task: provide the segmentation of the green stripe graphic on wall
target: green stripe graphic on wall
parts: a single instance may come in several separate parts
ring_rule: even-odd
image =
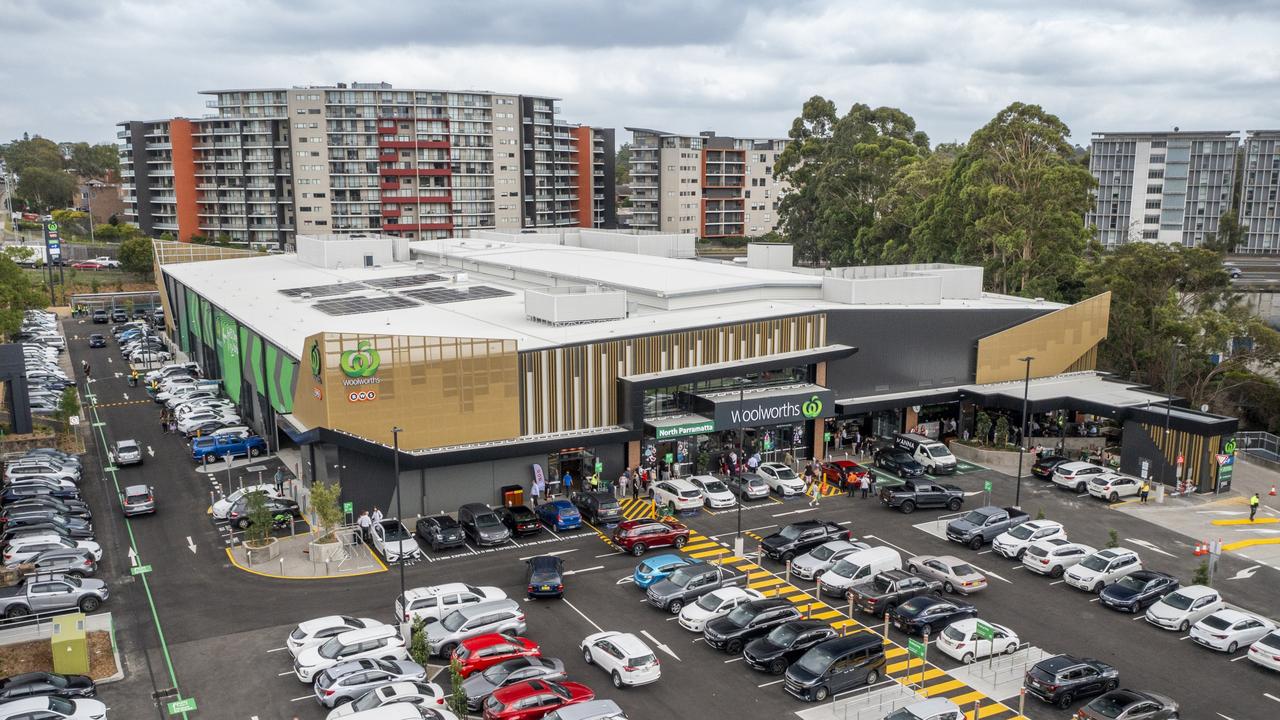
[[[216,331],[215,339],[216,349],[221,367],[224,390],[228,397],[238,401],[241,394],[241,377],[240,372],[241,364],[239,340],[239,334],[237,330],[237,323],[229,316],[220,311],[215,311],[214,315]]]

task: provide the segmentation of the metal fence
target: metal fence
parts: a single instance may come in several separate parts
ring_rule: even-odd
[[[73,294],[70,298],[70,305],[74,308],[81,308],[91,312],[95,310],[105,310],[109,311],[120,309],[128,311],[143,310],[150,312],[162,308],[159,291],[139,291],[137,292],[121,292]]]

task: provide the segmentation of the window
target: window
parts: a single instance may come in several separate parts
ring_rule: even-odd
[[[1162,204],[1162,199],[1150,199],[1146,201],[1145,206],[1146,209],[1160,209]]]
[[[1146,224],[1158,224],[1160,219],[1160,215],[1145,215],[1143,222]]]
[[[1147,194],[1162,194],[1163,190],[1163,185],[1159,184],[1149,184],[1146,190]]]
[[[1156,164],[1165,164],[1165,154],[1152,154],[1149,159],[1149,164],[1155,165]]]
[[[1162,179],[1164,176],[1164,168],[1153,168],[1148,170],[1148,179]]]

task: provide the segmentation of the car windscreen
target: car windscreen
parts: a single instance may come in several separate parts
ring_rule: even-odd
[[[987,518],[987,514],[977,509],[966,514],[963,519],[965,521],[977,525],[981,525],[985,523]]]
[[[1083,560],[1080,565],[1085,568],[1097,572],[1104,572],[1109,564],[1109,560],[1099,555],[1091,555]]]
[[[1189,609],[1194,601],[1192,597],[1181,593],[1175,592],[1164,597],[1162,601],[1165,604],[1177,610],[1185,610]]]
[[[1047,555],[1049,551],[1045,546],[1033,545],[1026,549],[1027,554],[1036,557],[1043,557]]]
[[[744,627],[756,616],[757,612],[746,604],[735,609],[726,616],[727,621],[733,625],[739,627]]]
[[[723,598],[715,593],[711,593],[701,596],[695,605],[700,608],[707,611],[714,611],[723,603]]]
[[[1131,703],[1133,698],[1125,694],[1120,694],[1112,695],[1108,694],[1098,698],[1089,704],[1086,708],[1092,713],[1107,718],[1117,718]]]
[[[789,540],[793,540],[799,537],[803,531],[803,528],[795,525],[789,525],[781,529],[779,535]]]
[[[1280,651],[1280,632],[1272,632],[1258,641],[1259,644],[1272,649],[1274,651]]]
[[[385,541],[392,542],[408,539],[410,535],[401,523],[397,521],[392,523],[384,521],[383,526],[385,533]]]
[[[791,468],[783,466],[784,467],[772,467],[775,475],[779,478],[785,480],[791,480],[799,478],[797,475]]]
[[[950,640],[957,642],[965,642],[968,640],[966,633],[957,628],[957,622],[949,625],[943,630],[942,634]]]
[[[483,677],[495,686],[500,686],[514,669],[523,669],[527,663],[516,663],[502,663],[493,666],[486,670],[482,673]]]
[[[829,650],[820,645],[811,649],[803,655],[796,664],[802,669],[816,676],[820,676],[824,674],[835,658]]]
[[[553,562],[539,563],[531,566],[530,581],[536,583],[541,583],[553,581],[559,582],[559,569],[557,564]]]
[[[126,497],[126,502],[131,503],[138,503],[150,501],[151,497],[149,493],[145,493],[131,494]]]
[[[1029,527],[1025,524],[1014,528],[1009,532],[1010,536],[1016,539],[1021,540],[1029,539],[1036,529]]]
[[[465,614],[459,611],[454,611],[445,617],[441,623],[443,628],[451,632],[455,631],[464,625],[468,618]]]
[[[789,646],[800,633],[800,629],[787,622],[773,629],[767,636],[768,640],[776,645],[784,647]]]
[[[976,570],[971,566],[965,563],[961,563],[950,566],[950,570],[955,576],[962,577],[978,574]]]
[[[1115,585],[1134,591],[1140,591],[1145,587],[1146,581],[1131,575],[1122,577]]]
[[[821,545],[810,552],[811,557],[817,560],[822,561],[828,560],[836,551],[839,546],[827,545]]]
[[[936,458],[941,457],[946,457],[951,455],[950,451],[945,446],[937,445],[927,447],[928,451],[931,456]]]
[[[318,652],[322,657],[329,659],[336,658],[345,646],[339,640],[338,636],[334,636],[321,645]]]
[[[477,527],[490,527],[501,526],[502,524],[501,520],[493,512],[474,515],[474,522]]]
[[[679,587],[685,587],[691,579],[701,574],[700,572],[694,572],[685,566],[674,571],[667,579],[671,582]]]
[[[627,659],[627,665],[630,667],[646,667],[654,663],[656,660],[655,655],[651,654],[638,655]]]
[[[842,559],[833,566],[829,572],[835,575],[843,577],[852,577],[856,571],[858,566],[852,563],[846,559]]]
[[[679,491],[679,497],[687,499],[692,499],[696,498],[700,496],[700,492],[696,489],[687,489]]]

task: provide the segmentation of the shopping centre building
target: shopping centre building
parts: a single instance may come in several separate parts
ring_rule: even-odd
[[[156,252],[171,337],[241,404],[243,417],[275,446],[299,446],[303,481],[341,481],[345,497],[359,507],[388,506],[398,489],[392,460],[398,446],[402,501],[414,514],[452,510],[465,501],[499,502],[504,487],[529,485],[540,474],[554,489],[566,473],[577,483],[594,472],[615,479],[625,467],[666,462],[682,475],[707,471],[727,449],[743,445],[771,460],[822,458],[854,432],[885,437],[908,428],[936,436],[970,432],[977,408],[1017,414],[1026,393],[1030,412],[1109,418],[1125,426],[1124,469],[1148,468],[1154,478],[1180,454],[1189,456],[1179,471],[1204,491],[1218,482],[1213,458],[1235,428],[1234,420],[1164,406],[1164,398],[1094,372],[1098,345],[1108,332],[1109,294],[1068,305],[982,292],[982,268],[939,264],[820,269],[792,267],[790,246],[751,244],[745,263],[696,258],[691,236],[568,229],[514,234],[478,230],[471,237],[413,241],[380,235],[298,236],[296,253],[268,255],[208,246],[157,242]]]

